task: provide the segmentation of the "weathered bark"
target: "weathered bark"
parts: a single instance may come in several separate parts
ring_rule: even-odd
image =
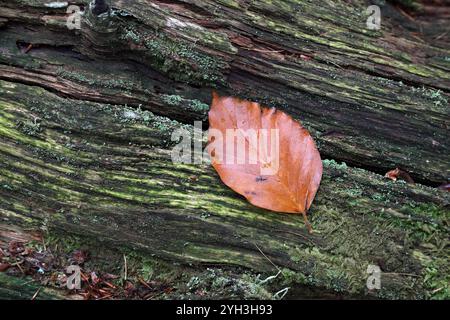
[[[27,229],[37,228],[94,239],[105,246],[132,249],[171,262],[245,267],[258,272],[273,272],[276,264],[290,285],[298,283],[352,295],[372,295],[387,298],[420,298],[448,294],[448,200],[448,193],[418,184],[394,183],[373,172],[326,160],[323,182],[309,214],[316,234],[308,235],[299,216],[282,215],[255,208],[224,186],[208,165],[178,165],[170,160],[171,133],[180,126],[190,130],[192,121],[206,119],[211,89],[252,99],[283,109],[310,129],[324,158],[336,159],[380,173],[399,165],[417,180],[432,185],[447,181],[450,156],[448,142],[449,109],[445,98],[450,85],[448,45],[444,36],[433,44],[417,41],[408,33],[398,39],[388,20],[384,18],[382,33],[365,30],[364,4],[275,1],[271,2],[197,1],[117,1],[114,6],[121,9],[106,22],[86,13],[81,31],[71,32],[65,28],[64,9],[45,8],[44,1],[24,1],[0,1],[0,104],[0,223]],[[368,264],[383,266],[382,290],[369,293],[365,285]]]
[[[38,300],[56,300],[66,298],[59,291],[53,290],[31,283],[30,279],[24,279],[12,277],[9,277],[1,273],[0,274],[0,296],[2,300],[31,300],[29,299]]]
[[[430,265],[440,270],[440,277],[447,276],[448,214],[448,194],[429,187],[391,182],[376,174],[326,161],[322,186],[310,213],[316,235],[308,235],[300,217],[267,212],[252,206],[221,184],[217,176],[208,165],[178,165],[171,162],[169,151],[171,134],[180,124],[147,112],[116,106],[60,98],[43,89],[10,82],[1,82],[1,148],[1,214],[3,223],[32,228],[40,228],[94,238],[108,246],[130,247],[168,261],[244,266],[259,272],[275,270],[270,261],[301,282],[313,281],[316,286],[357,294],[365,293],[365,270],[369,263],[381,264],[387,275],[381,295],[387,297],[424,297],[428,291],[423,280]]]

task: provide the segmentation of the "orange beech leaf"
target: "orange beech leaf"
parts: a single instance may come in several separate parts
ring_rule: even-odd
[[[213,91],[213,99],[209,115],[209,138],[208,151],[211,157],[212,164],[223,182],[229,187],[246,198],[253,205],[273,211],[298,214],[302,214],[310,233],[311,229],[307,220],[306,213],[312,203],[320,184],[323,169],[320,155],[311,136],[306,129],[288,115],[274,108],[261,107],[258,103],[247,101],[232,97],[220,97]]]

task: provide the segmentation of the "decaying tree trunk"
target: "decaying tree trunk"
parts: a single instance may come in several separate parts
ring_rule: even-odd
[[[291,288],[302,285],[342,294],[386,298],[412,298],[449,297],[449,194],[434,187],[448,181],[450,157],[448,135],[450,120],[447,98],[450,90],[450,53],[445,21],[448,10],[443,9],[431,25],[389,5],[383,6],[381,31],[366,29],[365,1],[223,1],[169,0],[113,1],[113,9],[97,17],[84,0],[76,2],[85,9],[79,30],[67,29],[66,4],[40,0],[0,1],[0,230],[22,232],[39,229],[62,237],[74,235],[90,239],[98,246],[128,250],[166,262],[174,262],[201,270],[206,265],[247,269],[257,273],[274,274],[278,269]],[[317,143],[324,161],[324,174],[319,193],[309,213],[315,234],[309,236],[299,216],[277,214],[253,207],[222,184],[210,165],[173,164],[170,156],[172,131],[181,128],[191,131],[194,120],[205,122],[213,88],[223,94],[242,97],[284,110],[307,126]],[[366,286],[367,268],[370,263],[382,267],[382,290],[369,291]],[[417,183],[393,182],[378,174],[397,167],[407,171]],[[10,283],[7,276],[1,276],[0,286]]]

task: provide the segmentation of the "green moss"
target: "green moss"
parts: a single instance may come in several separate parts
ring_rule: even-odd
[[[285,285],[292,285],[296,283],[306,285],[322,287],[335,292],[349,292],[353,294],[364,292],[366,278],[365,271],[366,265],[357,265],[353,259],[337,255],[332,255],[321,251],[318,247],[308,248],[302,248],[297,247],[290,251],[290,255],[298,261],[298,271],[294,272],[286,269],[283,270],[284,282]]]
[[[131,91],[135,89],[135,85],[131,82],[126,81],[122,79],[117,78],[111,79],[100,79],[92,74],[75,72],[66,70],[61,67],[57,71],[57,75],[62,78],[85,84],[91,86],[107,88],[112,89],[120,89],[124,90]]]
[[[204,294],[213,299],[227,297],[233,299],[274,299],[274,295],[270,292],[268,287],[260,282],[259,276],[246,272],[238,275],[226,270],[224,270],[217,268],[207,268],[204,272],[193,275],[186,284],[187,289],[191,293],[199,292]],[[189,297],[189,292],[186,296]]]
[[[171,106],[178,107],[185,110],[192,111],[199,114],[206,114],[209,110],[209,106],[206,104],[201,102],[201,101],[194,99],[185,99],[178,95],[162,95],[161,98],[163,102]]]
[[[122,249],[127,260],[128,270],[129,275],[143,279],[145,281],[162,281],[166,282],[173,281],[177,278],[182,274],[184,269],[182,266],[178,266],[171,263],[168,263],[144,253],[142,253],[123,248]]]
[[[17,125],[18,129],[28,135],[37,137],[42,130],[38,119],[36,117],[33,121],[29,121],[29,120],[24,122],[20,121],[17,122]]]
[[[44,244],[48,247],[58,247],[63,252],[68,253],[88,247],[91,244],[86,240],[79,236],[73,235],[62,234],[61,231],[55,230],[46,230],[43,236],[44,242],[38,242],[34,241],[29,244],[38,250],[44,250]]]
[[[142,38],[135,30],[131,29],[125,29],[121,37],[122,37],[122,39],[133,43],[137,45],[141,43],[143,39]]]
[[[382,209],[380,212],[381,216],[389,215],[390,219],[390,223],[408,231],[409,236],[412,240],[421,242],[436,250],[442,247],[446,242],[441,242],[440,238],[438,234],[444,235],[446,231],[445,225],[450,221],[450,210],[436,206],[435,204],[429,204],[425,203],[419,204],[409,203],[396,210],[390,208],[388,209]]]
[[[0,299],[5,300],[29,300],[33,298],[33,296],[35,300],[57,300],[64,299],[64,295],[60,292],[49,288],[44,288],[40,285],[36,284],[31,277],[15,277],[9,276],[2,272],[0,275]]]
[[[218,0],[219,3],[231,8],[239,9],[240,7],[240,5],[238,1],[232,0]]]
[[[389,0],[389,1],[407,8],[413,10],[420,10],[422,6],[417,0]]]
[[[231,44],[226,33],[215,31],[211,31],[197,24],[190,22],[185,21],[172,17],[168,17],[166,25],[168,27],[177,29],[181,31],[184,36],[190,39],[194,39],[196,43],[200,44],[207,47],[212,48],[215,50],[222,51],[231,54],[237,53],[237,49]]]
[[[212,85],[225,84],[224,73],[224,69],[228,67],[225,63],[210,55],[203,53],[196,49],[195,45],[190,44],[180,39],[174,40],[161,33],[155,32],[139,32],[136,27],[128,25],[122,29],[121,39],[127,42],[132,42],[146,48],[144,53],[148,58],[149,63],[158,70],[166,74],[170,77],[175,80],[193,84],[204,85]]]
[[[441,300],[446,300],[450,299],[450,264],[448,259],[433,258],[433,260],[425,265],[425,276],[423,282],[429,293],[428,298],[432,299]]]
[[[419,88],[412,87],[411,90],[414,93],[418,93],[420,94],[424,97],[429,100],[431,100],[435,107],[442,108],[447,107],[447,109],[449,104],[447,98],[443,93],[441,90],[435,90],[437,89],[423,87]]]
[[[164,102],[172,106],[179,106],[183,100],[183,99],[181,96],[177,95],[164,95],[161,97]]]
[[[324,167],[328,167],[340,170],[345,170],[348,168],[345,162],[339,163],[332,159],[331,160],[327,159],[326,159],[322,161]]]

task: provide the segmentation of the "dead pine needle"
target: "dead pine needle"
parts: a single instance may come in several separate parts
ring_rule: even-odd
[[[125,254],[123,255],[124,261],[124,281],[128,280],[127,279],[128,268],[127,265],[127,259]]]
[[[13,266],[17,266],[22,273],[23,274],[25,274],[25,272],[21,266],[21,263],[22,265],[24,261],[18,261],[20,262],[16,262],[10,265]]]
[[[264,253],[258,246],[255,242],[254,244],[255,246],[259,251],[273,266],[280,272],[281,272],[280,268],[275,264],[273,263],[271,259],[267,257]]]
[[[41,289],[41,287],[39,288],[38,289],[32,297],[31,300],[35,300],[39,293]]]
[[[25,50],[24,53],[26,54],[27,53],[33,48],[33,44],[29,44]]]

